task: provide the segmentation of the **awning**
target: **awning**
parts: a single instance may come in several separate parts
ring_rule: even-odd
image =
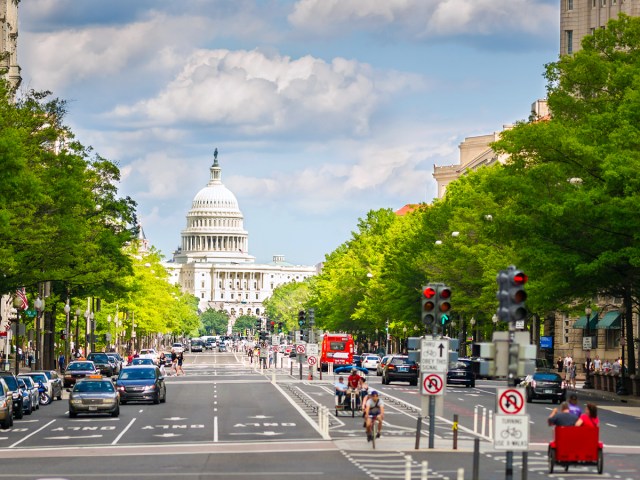
[[[574,323],[573,328],[582,329],[587,329],[587,319],[586,315],[581,317]],[[591,330],[595,329],[598,322],[598,314],[594,312],[589,319],[589,329]]]
[[[597,324],[596,328],[601,329],[621,329],[621,313],[618,311],[611,311],[606,313],[602,319]]]

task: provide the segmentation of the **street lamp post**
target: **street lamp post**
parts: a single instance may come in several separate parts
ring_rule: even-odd
[[[90,338],[91,352],[93,352],[96,350],[95,345],[95,315],[93,311],[91,311],[90,316]]]
[[[39,370],[42,369],[42,356],[41,351],[43,342],[41,337],[43,330],[41,322],[42,322],[42,315],[44,308],[44,301],[38,296],[34,302],[34,306],[37,312],[36,317],[35,359],[35,369]]]
[[[90,327],[89,323],[90,315],[90,310],[88,309],[84,312],[85,324],[85,339],[84,343],[85,347],[84,349],[84,353],[85,359],[88,354],[90,349]]]
[[[589,339],[588,344],[589,348],[586,353],[587,358],[585,362],[586,367],[585,376],[585,381],[583,387],[585,389],[590,389],[594,387],[591,382],[590,369],[591,360],[590,359],[590,350],[592,347],[592,341],[590,329],[590,322],[592,310],[588,305],[585,309],[586,321],[586,335]]]
[[[78,308],[75,313],[75,321],[76,323],[75,328],[74,345],[74,349],[77,354],[79,351],[79,344],[80,346],[79,337],[79,320],[82,314],[82,312],[80,308]]]
[[[476,341],[476,331],[475,329],[476,321],[475,317],[472,317],[469,322],[471,326],[472,334],[472,343],[475,343]]]
[[[407,350],[408,352],[407,343],[407,327],[405,326],[403,326],[403,335],[404,339],[403,342],[403,352],[401,353],[405,353]]]
[[[65,319],[65,337],[64,356],[66,364],[68,364],[70,360],[70,313],[71,309],[69,299],[68,297],[64,307]]]
[[[107,342],[107,351],[110,351],[111,349],[111,323],[112,319],[111,315],[108,315],[107,319],[108,323]]]

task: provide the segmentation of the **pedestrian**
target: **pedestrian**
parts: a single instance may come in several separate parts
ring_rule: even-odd
[[[65,357],[64,353],[61,353],[58,359],[58,364],[60,372],[63,373],[65,369],[66,364]]]
[[[176,375],[180,374],[185,375],[184,371],[182,367],[183,363],[184,355],[183,351],[181,351],[177,353],[177,362]]]
[[[569,368],[572,362],[572,357],[567,353],[563,361],[564,379],[567,384],[569,383]]]
[[[248,350],[248,355],[251,365],[253,362],[253,348],[249,347]]]
[[[599,372],[601,369],[601,361],[599,357],[599,355],[596,355],[593,362],[593,367],[594,371]]]
[[[569,383],[574,390],[576,389],[576,366],[574,362],[571,362],[569,366]]]
[[[563,369],[563,360],[561,356],[559,356],[557,362],[557,369],[558,373],[562,373]]]
[[[171,371],[170,369],[171,374],[175,374],[177,377],[178,372],[177,367],[177,354],[174,347],[171,350]]]
[[[597,406],[592,403],[587,403],[586,406],[585,413],[581,414],[578,420],[576,421],[575,426],[579,427],[581,426],[594,428],[599,426],[599,420],[597,416]]]

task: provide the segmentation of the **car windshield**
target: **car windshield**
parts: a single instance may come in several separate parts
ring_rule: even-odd
[[[112,382],[108,381],[100,381],[86,380],[77,383],[74,388],[73,392],[114,392],[114,388]]]
[[[30,377],[24,376],[26,377],[20,377],[29,388],[32,388],[34,384],[33,385],[33,381]]]
[[[551,373],[535,373],[532,380],[541,381],[562,382],[562,378],[557,374]]]
[[[49,371],[45,371],[44,374],[45,375],[47,379],[51,379],[52,377],[52,373]]]
[[[92,353],[87,356],[87,360],[91,360],[95,362],[108,363],[108,357],[106,354],[96,353],[97,354]]]
[[[456,369],[468,369],[470,368],[470,364],[466,362],[458,361],[456,362],[451,362],[449,366],[450,371],[451,370]]]
[[[93,371],[95,368],[93,363],[85,362],[74,362],[69,365],[67,369],[68,371],[72,371],[89,370]]]
[[[47,377],[43,373],[41,374],[33,374],[29,375],[35,380],[33,381],[45,383],[47,382]]]
[[[151,355],[155,354],[155,351],[151,350],[141,350],[140,353],[140,355]]]
[[[115,356],[109,355],[108,356],[109,360],[113,362],[116,362],[117,360]]]
[[[140,369],[135,369],[127,370],[123,371],[120,375],[120,379],[125,380],[151,379],[155,379],[155,370],[148,368]]]
[[[2,376],[10,390],[14,391],[17,390],[18,386],[16,378],[12,376],[6,375],[8,376]]]
[[[414,362],[410,362],[407,357],[396,357],[391,359],[390,363],[394,365],[399,365],[416,363]]]
[[[145,358],[134,358],[132,362],[132,365],[154,365],[153,360]]]

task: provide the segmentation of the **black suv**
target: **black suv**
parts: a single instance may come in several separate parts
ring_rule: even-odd
[[[101,374],[110,377],[114,376],[114,365],[110,361],[106,353],[92,352],[87,356],[87,360],[92,361],[96,367],[100,370]]]
[[[566,389],[563,383],[562,377],[556,373],[552,372],[535,372],[531,377],[527,377],[526,387],[526,400],[529,404],[534,400],[542,399],[547,400],[551,400],[554,404],[561,402],[566,401]]]
[[[419,368],[415,361],[409,360],[408,356],[394,355],[389,358],[389,359],[382,372],[382,384],[388,384],[392,381],[405,381],[410,383],[410,385],[416,386],[418,383]]]
[[[475,376],[471,360],[467,359],[458,359],[458,360],[449,364],[447,375],[447,384],[465,385],[465,387],[475,388]]]
[[[9,389],[13,402],[13,413],[15,418],[19,419],[23,418],[23,396],[20,390],[17,379],[12,373],[8,372],[0,372],[0,377],[2,377]]]

